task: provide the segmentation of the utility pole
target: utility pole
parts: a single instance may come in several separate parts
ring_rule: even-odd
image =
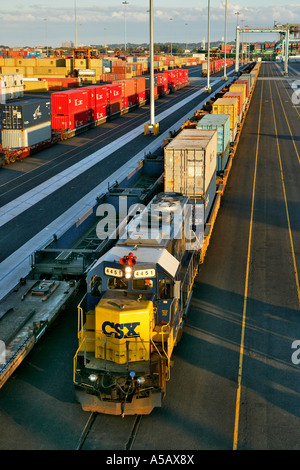
[[[155,125],[155,113],[154,90],[154,49],[153,26],[153,0],[149,0],[150,4],[150,62],[150,124],[146,124],[144,128],[144,135],[152,134],[154,135],[159,132],[159,125],[157,122]]]
[[[77,50],[77,17],[76,4],[76,0],[74,0],[75,17],[75,47]]]
[[[130,2],[127,2],[126,0],[121,3],[124,4],[125,8],[125,59],[126,57],[127,44],[126,39],[126,8],[129,3]]]
[[[224,54],[224,75],[223,79],[226,80],[227,80],[227,66],[226,62],[227,58],[227,0],[225,0],[225,30],[224,45],[225,49]]]
[[[210,80],[210,0],[208,0],[208,44],[207,63],[207,85],[205,89],[205,92],[211,93]]]
[[[169,19],[171,23],[171,50],[170,53],[172,57],[172,31],[173,27],[172,29],[172,23],[174,20],[172,17]]]

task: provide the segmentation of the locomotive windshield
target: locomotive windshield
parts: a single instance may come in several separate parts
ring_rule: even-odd
[[[108,281],[108,288],[111,289],[117,289],[124,290],[128,289],[128,281],[124,279],[115,277],[111,277]]]
[[[133,280],[133,290],[146,290],[151,291],[153,288],[153,280],[147,279],[140,279],[136,280]]]

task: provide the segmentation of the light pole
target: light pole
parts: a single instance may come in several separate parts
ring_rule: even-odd
[[[48,28],[47,23],[48,19],[46,19],[48,18],[44,19],[46,26],[46,54],[48,58]]]
[[[207,87],[205,88],[205,92],[211,93],[210,80],[210,0],[208,0],[208,44],[207,63]]]
[[[157,134],[159,131],[159,125],[157,122],[155,125],[155,113],[154,90],[154,50],[153,27],[153,0],[149,0],[150,8],[149,7],[150,13],[150,70],[150,124],[146,124],[144,128],[144,134]]]
[[[187,55],[187,43],[188,45],[187,37],[187,33],[188,29],[187,28],[188,28],[188,24],[186,22],[185,27],[186,25],[186,48],[185,55]]]
[[[76,0],[74,0],[74,4],[75,16],[75,47],[77,50],[77,17],[76,4]]]
[[[246,63],[248,63],[249,59],[249,52],[248,52],[250,48],[249,43],[249,31],[245,31],[246,37]],[[244,25],[246,26],[244,27],[248,29],[249,27],[248,25]]]
[[[126,13],[127,5],[130,3],[128,2],[126,0],[121,3],[125,6],[125,59],[126,57],[126,51],[127,47],[126,40]]]
[[[241,20],[242,26],[242,56],[241,63],[243,64],[241,64],[243,67],[244,63],[244,30],[243,32],[244,26],[244,21],[246,20]]]
[[[226,80],[227,80],[227,66],[226,62],[227,58],[227,0],[225,0],[225,30],[224,47],[225,47],[224,54],[224,75],[223,79]]]
[[[174,20],[172,17],[170,18],[169,19],[171,23],[171,50],[170,53],[172,57],[172,23]]]
[[[106,35],[107,28],[104,28],[104,47],[106,50],[106,54],[107,52],[107,43],[106,38],[107,40]]]
[[[236,35],[236,56],[235,71],[236,76],[239,72],[239,33],[238,18],[240,14],[240,12],[238,11],[234,14],[237,15]]]

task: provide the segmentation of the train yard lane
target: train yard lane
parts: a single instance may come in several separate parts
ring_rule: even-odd
[[[183,449],[300,449],[299,419],[300,366],[292,362],[292,343],[300,338],[298,269],[300,261],[299,247],[299,192],[297,182],[299,178],[299,118],[286,94],[290,87],[287,80],[281,77],[280,81],[273,80],[280,76],[274,64],[263,64],[256,88],[207,254],[197,278],[185,332],[174,356],[174,368],[164,409],[155,411],[147,420],[142,421],[134,448],[143,449],[154,425],[158,422],[161,433],[151,437],[152,448]]]
[[[299,196],[299,130],[300,117],[291,100],[292,89],[273,63],[263,64],[231,171],[204,264],[200,268],[183,337],[176,349],[164,406],[141,420],[132,450],[239,449],[299,449],[300,420],[299,405],[300,366],[292,362],[292,342],[300,339],[298,270],[300,265]],[[0,447],[8,449],[33,448],[70,449],[75,447],[88,418],[75,402],[71,381],[73,353],[76,347],[76,315],[75,304],[40,343],[0,392],[0,406],[1,428],[9,430],[0,440]],[[85,448],[102,449],[123,449],[132,430],[132,418],[103,417],[95,425]],[[57,361],[49,361],[49,357],[55,357]]]

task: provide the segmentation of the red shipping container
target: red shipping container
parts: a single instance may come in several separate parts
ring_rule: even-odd
[[[189,71],[185,69],[186,70],[182,70],[183,74],[183,83],[187,83],[189,79]]]
[[[107,99],[108,103],[112,103],[121,99],[122,99],[122,85],[120,84],[110,84],[106,86],[107,90]]]
[[[112,102],[106,107],[107,111],[107,115],[109,115],[117,113],[121,111],[123,107],[122,104],[122,97],[120,100]]]
[[[129,79],[125,80],[122,80],[114,81],[113,84],[118,84],[122,86],[122,96],[123,98],[134,95],[136,91],[136,83],[134,79]]]
[[[94,107],[95,109],[96,101],[96,94],[95,87],[93,86],[88,86],[83,88],[88,92],[88,107],[93,109]]]
[[[51,94],[51,109],[53,115],[61,115],[68,116],[82,111],[86,111],[89,107],[89,92],[83,89],[81,90],[75,89],[77,90],[69,90]]]
[[[52,129],[55,130],[65,130],[69,129],[73,130],[88,124],[88,110],[87,110],[80,112],[69,115],[52,115]]]
[[[136,100],[136,94],[130,96],[124,97],[123,96],[122,103],[123,108],[127,108],[131,107],[135,105],[137,101]]]
[[[227,92],[222,96],[225,98],[237,98],[238,100],[238,115],[240,115],[243,109],[243,93],[241,92],[229,92],[231,91]]]
[[[238,84],[245,84],[246,86],[246,94],[248,98],[249,94],[249,84],[248,80],[245,80],[239,79],[237,80],[233,83]]]
[[[107,113],[107,106],[105,105],[99,105],[101,106],[96,106],[95,108],[90,110],[90,120],[92,121],[96,121],[106,117]]]
[[[95,98],[96,102],[96,107],[102,105],[106,105],[107,103],[107,90],[106,86],[97,86],[96,89],[96,94]]]
[[[145,77],[137,77],[134,79],[136,84],[136,89],[135,91],[137,94],[141,92],[144,92],[146,88],[146,81]]]
[[[167,92],[168,90],[168,84],[163,84],[165,85],[157,85],[157,90],[159,94],[162,94]]]
[[[146,99],[146,95],[145,91],[143,91],[136,94],[136,101],[137,103],[141,103],[145,101]]]
[[[96,105],[97,106],[107,104],[107,91],[106,86],[102,86],[93,85],[83,88],[89,92],[89,107],[94,109]]]

